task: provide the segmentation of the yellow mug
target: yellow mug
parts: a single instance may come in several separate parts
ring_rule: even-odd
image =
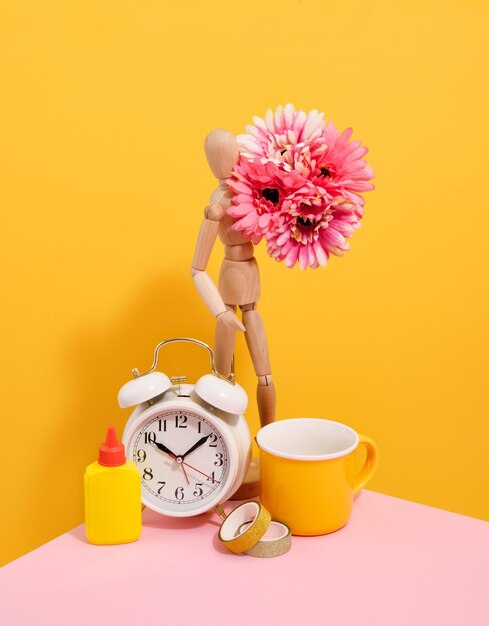
[[[267,425],[259,431],[256,438],[261,457],[260,500],[271,514],[272,518],[286,524],[294,535],[312,536],[333,532],[344,526],[348,521],[352,512],[353,496],[373,477],[378,461],[378,448],[370,438],[356,433],[352,428],[337,422],[312,418],[298,418],[278,421]],[[356,452],[359,444],[364,444],[367,453],[364,465],[357,474],[356,467]]]

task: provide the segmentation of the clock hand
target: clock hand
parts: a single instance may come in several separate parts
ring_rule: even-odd
[[[176,455],[164,445],[155,441],[153,443],[155,444],[158,449],[164,452],[170,456],[174,459],[178,458],[177,457],[177,455]]]
[[[184,466],[183,462],[182,461],[181,465],[183,472],[188,486],[190,484],[187,473]]]
[[[182,458],[177,456],[163,444],[162,444],[155,441],[153,443],[155,444],[157,448],[169,455],[173,460],[177,460],[177,461],[181,466],[188,486],[190,484],[189,481],[183,462]]]
[[[190,448],[183,454],[181,456],[182,461],[184,459],[193,452],[205,443],[210,436],[210,434],[206,436],[205,436],[200,439]]]
[[[179,459],[179,464],[181,464],[186,479],[189,485],[188,477],[185,470],[184,466],[190,467],[192,469],[205,476],[205,477],[211,479],[215,483],[219,484],[220,482],[189,464],[183,461],[183,457],[178,457],[165,446],[155,441],[154,443],[156,447],[170,456],[174,460]],[[200,446],[203,442],[202,443],[198,442]],[[202,439],[208,439],[206,437]]]
[[[182,466],[184,465],[191,468],[192,469],[203,475],[209,479],[213,481],[213,483],[221,484],[219,483],[221,482],[217,480],[206,474],[200,470],[191,465],[186,462],[182,461]]]

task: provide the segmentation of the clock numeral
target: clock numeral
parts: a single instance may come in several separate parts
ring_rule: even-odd
[[[178,428],[187,428],[187,416],[183,415],[176,415],[175,420],[175,427]]]
[[[199,497],[203,495],[203,491],[202,486],[203,488],[203,483],[196,483],[195,487],[197,488],[193,491],[193,495],[196,497]]]
[[[215,477],[215,471],[213,471],[209,477],[208,476],[207,481],[212,481],[212,483],[216,482]]]
[[[201,424],[202,424],[199,420],[198,425],[198,433],[200,434],[202,432],[201,429]]]
[[[138,449],[140,450],[137,450],[137,461],[140,463],[145,461],[147,457],[146,451],[142,449]]]
[[[184,497],[184,488],[182,487],[177,487],[175,491],[175,496],[177,500],[181,501]]]
[[[216,453],[216,455],[217,459],[214,461],[214,465],[218,467],[222,466],[223,464],[223,453]]]
[[[153,475],[152,470],[151,468],[144,468],[143,473],[143,479],[145,480],[149,480],[153,479]]]
[[[144,442],[145,444],[149,443],[153,443],[153,445],[156,441],[156,434],[153,432],[145,432],[144,435]]]
[[[158,488],[158,494],[161,494],[162,489],[165,487],[166,483],[167,482],[159,481],[158,480],[158,485],[162,485]]]
[[[167,430],[167,421],[166,419],[162,420],[160,419],[158,420],[159,424],[159,432],[163,431],[164,432],[168,431]],[[162,425],[163,423],[163,427],[162,429]]]
[[[213,433],[211,433],[209,437],[209,447],[217,447],[217,435]]]

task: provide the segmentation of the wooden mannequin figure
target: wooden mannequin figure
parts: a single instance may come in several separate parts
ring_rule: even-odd
[[[226,376],[230,373],[237,332],[244,331],[248,348],[258,380],[257,391],[257,401],[261,427],[275,420],[276,397],[272,378],[266,337],[262,319],[256,307],[260,296],[260,277],[252,243],[243,233],[232,230],[235,219],[226,213],[232,202],[232,193],[226,182],[238,160],[239,150],[235,136],[229,131],[217,129],[207,135],[204,146],[207,159],[213,173],[219,181],[219,185],[212,195],[209,204],[205,210],[192,265],[192,274],[197,289],[205,304],[217,320],[215,336],[215,364],[218,372]],[[205,270],[218,234],[225,247],[217,288]],[[256,494],[256,483],[252,488],[253,474],[257,472],[255,466],[249,474],[250,494],[239,491],[245,498]],[[238,306],[242,312],[242,322],[236,316]]]

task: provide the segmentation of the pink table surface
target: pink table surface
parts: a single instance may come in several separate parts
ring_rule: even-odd
[[[489,625],[489,523],[364,490],[356,500],[352,518],[345,528],[333,534],[311,538],[293,537],[291,551],[282,557],[266,559],[231,554],[219,544],[216,534],[220,521],[214,513],[183,520],[162,517],[146,509],[142,536],[138,542],[119,546],[93,546],[86,542],[82,525],[0,569],[0,624],[8,626],[146,625],[240,625],[267,626],[300,624],[416,626],[420,624],[478,626]]]

